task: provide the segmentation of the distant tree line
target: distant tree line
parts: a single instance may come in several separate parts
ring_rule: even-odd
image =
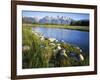
[[[70,25],[79,26],[89,26],[89,20],[77,20],[79,21],[72,20],[70,24]]]

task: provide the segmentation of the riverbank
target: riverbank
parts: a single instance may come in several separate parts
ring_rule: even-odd
[[[47,38],[45,37],[40,33],[33,31],[31,27],[27,26],[28,27],[23,26],[22,32],[23,36],[22,40],[23,42],[22,47],[23,45],[23,50],[22,54],[23,58],[22,57],[23,61],[23,68],[37,68],[52,67],[60,67],[75,66],[84,66],[89,65],[88,56],[84,54],[84,53],[78,46],[74,46],[70,44],[66,43],[65,43],[62,41],[58,41],[57,39],[53,38]]]
[[[86,31],[90,32],[89,31],[89,27],[87,26],[74,26],[66,25],[60,24],[62,25],[52,24],[23,24],[23,26],[38,27],[42,27],[53,28],[61,28],[73,30]]]

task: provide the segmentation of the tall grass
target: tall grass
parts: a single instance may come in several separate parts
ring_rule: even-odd
[[[31,28],[27,27],[28,28],[23,28],[23,41],[22,39],[23,43],[23,47],[24,46],[26,45],[30,47],[30,50],[25,51],[21,52],[23,53],[23,68],[34,68],[45,67],[49,67],[49,59],[52,54],[52,49],[49,47],[48,46],[48,41],[46,41],[42,42],[39,37],[33,34],[31,30]],[[47,46],[46,48],[42,47],[44,48],[41,48],[41,44],[43,46]]]

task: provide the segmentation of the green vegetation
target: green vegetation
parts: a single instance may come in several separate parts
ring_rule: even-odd
[[[22,53],[22,64],[24,69],[27,68],[42,68],[46,67],[44,68],[49,67],[60,67],[75,66],[79,66],[84,65],[82,66],[89,65],[88,56],[84,53],[79,51],[82,50],[78,47],[77,49],[77,46],[76,46],[66,43],[54,41],[55,42],[50,42],[50,40],[45,38],[46,39],[41,40],[41,36],[40,35],[36,35],[34,31],[32,33],[32,27],[29,27],[34,25],[31,24],[24,24],[22,28],[22,42],[23,40],[22,45],[23,48]],[[72,51],[74,54],[74,55],[79,57],[80,54],[83,54],[84,60],[80,59],[81,58],[77,59],[76,58],[76,57],[71,56]],[[57,45],[60,45],[60,47],[63,48],[58,50]],[[62,51],[64,51],[65,49],[65,52],[62,53]],[[34,26],[38,25],[37,24],[35,25]],[[63,54],[60,54],[61,53]]]
[[[74,26],[63,24],[23,24],[23,26],[38,27],[43,27],[56,28],[61,28],[73,30],[85,31],[89,31],[89,27],[87,26]]]

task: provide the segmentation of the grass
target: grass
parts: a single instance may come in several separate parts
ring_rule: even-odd
[[[70,57],[64,58],[63,56],[63,58],[59,56],[57,57],[55,52],[54,51],[56,48],[56,46],[52,46],[48,44],[50,44],[50,41],[49,40],[45,40],[41,41],[39,36],[36,36],[33,32],[32,34],[32,30],[30,26],[23,25],[22,30],[22,44],[23,48],[25,46],[29,46],[30,49],[28,50],[23,50],[22,53],[22,63],[23,67],[22,67],[23,69],[30,68],[44,68],[48,67],[46,68],[51,67],[60,67],[75,66],[79,66],[84,65],[82,66],[89,65],[88,56],[83,53],[83,56],[86,57],[84,61],[76,61],[75,59],[69,56],[70,54],[70,52],[73,52],[77,55],[81,54],[80,53],[79,49],[76,49],[76,46],[71,45],[66,43],[66,44],[62,42],[54,42],[55,44],[59,44],[57,43],[61,44],[61,48],[62,46],[66,51],[66,55],[67,55]]]
[[[35,68],[44,67],[48,67],[48,65],[49,57],[50,57],[52,52],[50,46],[48,49],[48,47],[44,49],[40,47],[42,46],[41,45],[49,46],[48,45],[48,41],[42,42],[40,41],[39,37],[35,36],[32,32],[29,27],[27,28],[23,28],[23,46],[27,45],[28,47],[29,45],[30,49],[31,50],[23,51],[23,68]]]
[[[23,26],[38,27],[42,27],[55,28],[61,28],[73,30],[85,31],[89,31],[89,27],[87,26],[74,26],[61,24],[57,25],[59,24],[23,24]]]

